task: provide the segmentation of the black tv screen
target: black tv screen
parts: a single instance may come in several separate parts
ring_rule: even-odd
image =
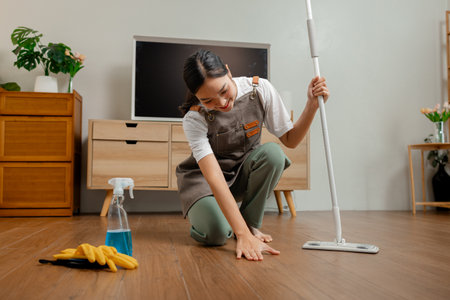
[[[269,56],[270,44],[238,43],[230,42],[176,39],[134,36],[133,86],[132,91],[132,119],[141,120],[178,121],[182,117],[178,108],[185,100],[187,89],[183,80],[183,68],[185,59],[200,49],[211,50],[222,58],[223,62],[229,66],[233,77],[258,75],[263,78],[269,78]]]

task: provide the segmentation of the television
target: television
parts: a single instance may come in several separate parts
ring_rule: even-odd
[[[250,77],[255,75],[269,79],[269,57],[270,45],[251,43],[167,38],[139,36],[133,36],[132,96],[131,119],[136,120],[167,121],[182,121],[182,115],[178,108],[185,101],[187,90],[183,78],[183,70],[185,59],[200,49],[210,50],[218,55],[230,69],[233,77],[246,76]]]

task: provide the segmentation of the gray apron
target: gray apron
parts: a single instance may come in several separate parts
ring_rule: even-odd
[[[261,136],[265,113],[256,89],[258,85],[258,77],[253,77],[253,91],[246,94],[235,100],[234,106],[231,111],[227,112],[213,111],[207,111],[199,106],[191,108],[191,110],[196,110],[205,117],[208,126],[208,131],[207,136],[215,156],[220,166],[228,186],[231,187],[238,176],[244,161],[250,153],[260,145]],[[213,194],[196,161],[192,154],[189,157],[178,165],[176,171],[178,189],[182,205],[183,215],[185,218],[191,206],[197,201],[202,198]]]

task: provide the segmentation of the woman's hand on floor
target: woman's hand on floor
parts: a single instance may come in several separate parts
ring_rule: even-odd
[[[276,255],[280,254],[280,251],[274,249],[254,236],[250,234],[246,235],[237,238],[237,244],[236,249],[237,259],[239,259],[243,256],[248,260],[253,260],[258,261],[263,260],[263,251],[271,254]]]

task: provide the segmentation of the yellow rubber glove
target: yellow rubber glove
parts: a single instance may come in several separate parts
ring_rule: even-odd
[[[91,245],[86,243],[80,245],[76,248],[69,248],[61,251],[61,253],[53,255],[54,258],[58,260],[77,259],[87,259],[91,263],[97,262],[98,264],[103,265],[107,264],[112,272],[117,272],[117,268],[116,265],[120,266],[126,269],[134,269],[138,267],[138,263],[136,259],[130,256],[117,252],[116,248],[104,245],[97,247]]]

